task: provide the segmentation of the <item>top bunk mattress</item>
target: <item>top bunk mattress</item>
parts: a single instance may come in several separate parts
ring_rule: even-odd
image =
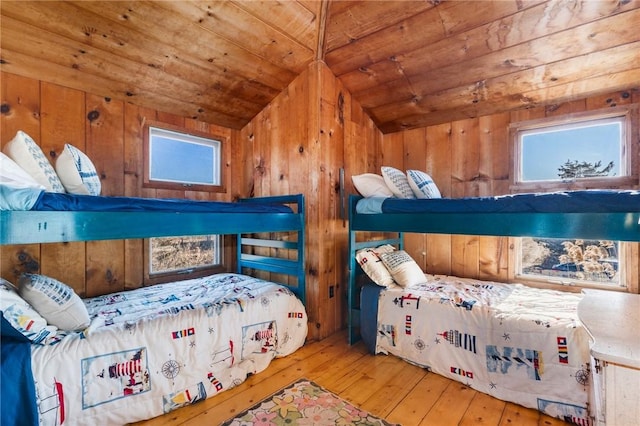
[[[32,188],[18,189],[10,189],[6,186],[2,186],[0,210],[62,211],[133,212],[131,211],[182,212],[219,213],[292,213],[292,209],[285,205],[273,202],[253,202],[249,203],[241,202],[203,201],[197,200],[148,198],[134,197],[78,195],[64,193],[54,193]]]
[[[361,199],[357,203],[356,212],[360,214],[393,213],[525,213],[615,213],[640,212],[640,191],[632,190],[582,190],[545,193],[525,193],[486,197],[444,198],[421,199],[380,198],[374,197]]]

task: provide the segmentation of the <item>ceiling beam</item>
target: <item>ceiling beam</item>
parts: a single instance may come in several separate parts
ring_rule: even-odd
[[[329,4],[331,0],[322,0],[320,11],[318,27],[318,43],[316,53],[316,59],[319,60],[324,61],[325,51],[324,51],[326,35],[326,27],[328,16],[328,12]]]

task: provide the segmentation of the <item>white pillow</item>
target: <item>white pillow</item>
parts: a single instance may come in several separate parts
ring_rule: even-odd
[[[414,199],[416,198],[412,190],[409,185],[406,175],[401,171],[392,167],[384,166],[381,169],[384,180],[386,184],[394,195],[398,198]]]
[[[393,252],[381,254],[381,259],[397,284],[404,287],[425,282],[426,281],[424,273],[420,267],[405,250],[398,250]]]
[[[437,198],[441,198],[441,194],[434,181],[427,173],[417,170],[407,170],[408,183],[416,197],[422,199]]]
[[[380,257],[382,253],[389,253],[395,251],[395,247],[388,244],[373,248],[368,248],[360,250],[356,253],[356,259],[363,270],[375,284],[385,287],[391,287],[395,286],[393,278],[383,263]]]
[[[34,179],[29,174],[10,158],[0,151],[0,183],[14,188],[29,188],[44,189],[44,186],[40,184]]]
[[[393,194],[386,184],[383,177],[379,175],[371,173],[366,173],[364,174],[352,176],[352,181],[357,191],[364,197],[393,197]]]
[[[51,324],[57,326],[60,330],[72,331],[85,329],[90,324],[90,319],[86,307],[80,298],[71,287],[55,279],[42,275],[25,273],[20,276],[19,283],[19,290],[22,297],[28,302]]]
[[[19,130],[15,137],[4,147],[3,152],[15,162],[35,180],[44,187],[46,191],[62,193],[65,191],[63,186],[55,171],[41,149],[30,136]]]
[[[94,165],[86,154],[70,144],[66,144],[63,150],[56,160],[55,169],[67,193],[85,195],[100,195],[101,189],[101,182]]]
[[[55,335],[57,331],[56,327],[48,324],[46,320],[28,304],[25,300],[21,298],[12,284],[4,279],[0,278],[0,307],[3,317],[19,332],[34,343],[39,344],[43,344],[47,338]]]

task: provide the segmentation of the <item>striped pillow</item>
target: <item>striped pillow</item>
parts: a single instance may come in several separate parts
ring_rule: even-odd
[[[40,147],[36,143],[30,136],[22,131],[18,131],[15,137],[4,147],[3,152],[32,177],[36,181],[41,185],[45,187],[46,191],[61,193],[66,192],[54,169]]]
[[[430,198],[441,198],[441,194],[434,181],[428,174],[418,170],[407,170],[408,181],[411,188],[416,197],[421,199]]]
[[[53,278],[44,275],[24,273],[19,277],[19,290],[20,296],[32,306],[48,323],[62,330],[69,331],[82,330],[89,326],[90,322],[90,318],[86,307],[81,299],[71,287]]]
[[[101,182],[94,165],[91,161],[88,156],[71,144],[65,144],[64,150],[58,157],[56,161],[56,171],[67,192],[72,194],[87,195],[100,195],[101,189]]]
[[[399,198],[412,199],[416,198],[410,186],[406,176],[403,172],[392,167],[384,166],[381,169],[384,180],[388,187],[393,193],[395,197]]]

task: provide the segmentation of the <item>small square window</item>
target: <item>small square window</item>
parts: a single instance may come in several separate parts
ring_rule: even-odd
[[[206,235],[204,236],[162,237],[150,239],[150,259],[149,271],[150,275],[165,273],[174,273],[178,271],[187,271],[221,265],[220,241],[221,235]]]
[[[150,238],[146,241],[145,252],[145,259],[146,269],[144,281],[149,285],[167,281],[189,279],[224,271],[223,240],[223,235],[198,235],[196,236],[183,236]]]
[[[517,279],[524,280],[529,280],[554,284],[584,287],[613,288],[621,289],[626,287],[623,277],[623,262],[624,256],[621,257],[622,243],[614,241],[570,239],[534,238],[519,238],[516,275]]]
[[[611,111],[581,114],[568,117],[539,120],[521,123],[514,123],[511,128],[514,145],[514,163],[513,177],[514,189],[528,191],[534,189],[573,189],[610,187],[630,183],[631,168],[629,131],[630,115],[627,110],[616,109]]]
[[[520,133],[521,157],[521,164],[519,180],[523,182],[558,180],[567,180],[600,177],[614,177],[626,174],[623,159],[622,128],[623,120],[617,117],[610,119],[573,123],[566,125],[553,126],[537,129],[524,130]]]
[[[222,154],[223,145],[221,139],[214,138],[210,135],[193,132],[187,132],[180,129],[161,127],[154,125],[147,125],[145,132],[145,177],[144,186],[155,188],[206,191],[218,192],[223,191],[221,174]]]

